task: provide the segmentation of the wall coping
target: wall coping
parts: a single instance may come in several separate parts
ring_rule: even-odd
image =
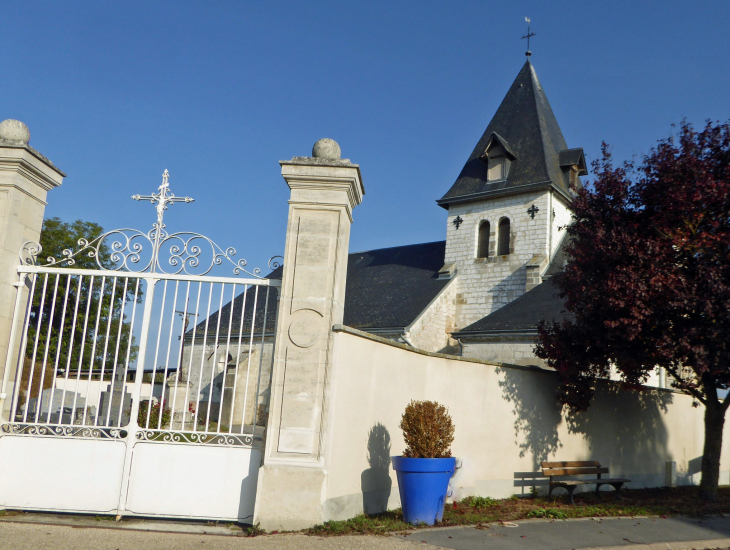
[[[335,324],[332,328],[332,332],[342,332],[411,352],[426,356],[483,365],[520,370],[556,374],[555,370],[538,366],[520,365],[490,361],[445,354],[418,349],[409,345],[397,342],[340,324]],[[686,395],[684,392],[673,388],[663,388],[641,385],[641,387],[649,390]],[[625,383],[621,381],[601,379],[596,379],[596,382],[611,383],[620,385]]]
[[[484,360],[473,358],[466,358],[459,356],[427,351],[402,343],[397,342],[344,325],[340,324],[335,324],[332,328],[333,332],[342,332],[363,338],[418,354],[427,356],[476,364],[480,364],[498,367],[539,372],[555,373],[555,370],[536,366],[511,364]]]

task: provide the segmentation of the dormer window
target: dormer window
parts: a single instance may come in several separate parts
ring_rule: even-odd
[[[496,144],[488,150],[488,182],[504,180],[506,179],[509,165],[509,161],[506,156],[504,149],[501,145]]]
[[[567,182],[576,190],[580,189],[581,185],[579,177],[588,173],[584,154],[582,148],[577,148],[573,149],[565,150],[559,152],[559,162],[564,174],[567,174]]]
[[[483,153],[480,155],[480,159],[487,164],[487,182],[496,182],[506,180],[508,176],[511,162],[516,157],[512,153],[506,141],[495,133],[493,133],[490,138],[489,142]]]

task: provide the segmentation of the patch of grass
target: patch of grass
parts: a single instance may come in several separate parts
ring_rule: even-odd
[[[530,518],[562,519],[594,517],[639,516],[661,516],[682,515],[692,517],[717,514],[730,514],[730,487],[721,487],[716,502],[701,501],[697,487],[679,487],[630,490],[623,489],[621,500],[616,499],[612,491],[602,492],[603,498],[596,497],[594,492],[576,493],[574,506],[569,504],[565,495],[550,500],[543,498],[522,499],[515,496],[500,500],[484,497],[468,497],[459,502],[445,505],[442,526],[470,525],[485,528],[487,523],[506,522]],[[346,521],[329,521],[306,530],[306,534],[322,536],[361,534],[385,534],[402,531],[409,531],[420,527],[404,523],[401,509],[373,516],[361,515]]]
[[[258,536],[266,534],[266,530],[262,528],[261,529],[258,523],[255,525],[251,526],[246,529],[247,536],[252,537]]]
[[[477,497],[471,497],[471,500],[467,503],[472,507],[478,509],[482,509],[497,505],[498,501],[490,497],[475,496]]]
[[[545,518],[564,519],[568,518],[566,513],[554,508],[538,508],[531,511],[527,513],[527,518]]]
[[[402,511],[399,509],[372,516],[362,514],[348,520],[340,521],[328,521],[322,524],[317,525],[305,531],[306,534],[324,536],[356,534],[382,534],[400,531],[408,531],[414,527],[403,521]]]

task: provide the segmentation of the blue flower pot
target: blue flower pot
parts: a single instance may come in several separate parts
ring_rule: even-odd
[[[393,456],[392,461],[393,468],[397,474],[401,503],[405,522],[416,525],[423,524],[432,525],[436,522],[442,520],[445,501],[449,480],[453,474],[455,466],[455,458],[408,458],[400,456]]]

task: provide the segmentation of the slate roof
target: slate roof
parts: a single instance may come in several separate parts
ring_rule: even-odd
[[[517,299],[470,325],[458,332],[452,333],[452,337],[459,338],[465,338],[503,331],[534,331],[541,320],[560,322],[564,319],[574,319],[573,315],[564,310],[564,300],[558,296],[558,290],[554,285],[551,277]]]
[[[445,241],[395,247],[349,254],[348,261],[344,321],[345,325],[364,330],[390,328],[400,329],[409,326],[426,307],[448,283],[449,279],[438,279],[438,273],[444,263]],[[244,297],[244,292],[222,307],[220,337],[225,337],[233,303],[232,339],[238,337]],[[269,287],[268,308],[266,315],[266,333],[273,332],[276,326],[277,302],[279,291],[278,287]],[[243,333],[250,335],[254,307],[255,287],[251,287],[246,293]],[[254,332],[259,334],[263,323],[266,287],[260,287],[256,306]],[[208,318],[208,338],[215,338],[218,316],[218,311]],[[205,330],[205,319],[196,325],[196,339],[202,337]],[[282,279],[283,266],[266,277],[272,279]],[[186,334],[186,339],[192,338],[192,328]]]
[[[408,327],[416,318],[446,285],[449,279],[438,279],[438,272],[444,264],[445,241],[396,247],[351,254],[348,257],[348,265],[344,320],[344,324],[351,327],[365,330],[375,328]]]
[[[568,150],[565,140],[532,64],[528,60],[522,68],[453,185],[437,203],[446,209],[452,203],[478,199],[488,195],[524,191],[534,187],[551,186],[566,196],[570,198],[568,168],[561,163],[568,157],[561,158],[561,151],[571,151],[571,160],[580,151],[578,157],[582,158],[582,149]],[[509,151],[514,157],[506,181],[487,182],[488,163],[480,159],[493,136],[509,144]]]

